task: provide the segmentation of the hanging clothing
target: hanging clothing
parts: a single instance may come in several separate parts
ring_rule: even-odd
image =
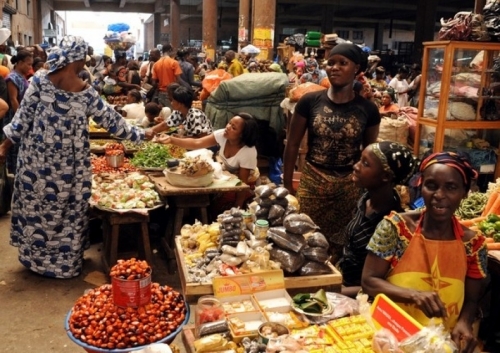
[[[455,240],[436,240],[428,239],[421,232],[421,226],[425,212],[421,214],[417,227],[413,232],[409,230],[403,217],[395,212],[391,212],[378,226],[368,245],[367,249],[390,263],[390,270],[386,278],[388,282],[401,287],[415,289],[421,291],[433,291],[438,293],[447,310],[448,316],[443,323],[449,329],[454,327],[460,314],[463,304],[466,277],[478,279],[486,278],[487,269],[487,253],[483,237],[479,233],[467,242],[463,242],[463,228],[454,216],[452,220]],[[423,325],[427,325],[430,319],[419,309],[413,304],[398,303],[403,309]]]

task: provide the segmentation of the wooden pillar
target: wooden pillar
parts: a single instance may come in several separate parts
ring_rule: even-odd
[[[217,0],[203,0],[203,11],[202,30],[203,49],[206,54],[206,57],[211,59],[213,62],[215,59],[215,55],[217,44],[217,14],[218,16]]]
[[[416,21],[414,41],[413,62],[416,63],[421,63],[423,54],[423,47],[422,43],[426,41],[434,41],[434,34],[436,30],[435,22],[437,5],[437,1],[419,0],[417,2],[417,16]]]
[[[486,0],[475,0],[474,13],[481,14],[483,13],[483,9],[486,3]]]
[[[238,33],[238,53],[240,49],[247,45],[249,41],[249,34],[250,12],[250,0],[239,0],[239,10]]]
[[[152,48],[148,49],[156,48],[157,45],[160,44],[164,45],[169,43],[163,41],[162,38],[162,30],[163,24],[161,20],[161,14],[159,13],[154,13],[153,22],[153,31],[154,37],[153,44]]]
[[[170,43],[175,50],[179,49],[180,41],[180,0],[171,0],[170,3]]]
[[[276,0],[253,0],[252,11],[253,11],[252,24],[252,40],[253,44],[261,49],[261,53],[258,58],[265,59],[273,59],[273,51],[275,36]]]

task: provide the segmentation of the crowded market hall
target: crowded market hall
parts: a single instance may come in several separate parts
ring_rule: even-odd
[[[82,1],[42,0],[33,3],[5,2],[0,33],[0,254],[1,331],[6,352],[172,353],[414,353],[500,353],[500,162],[500,3],[495,0],[445,0],[400,4],[387,0],[374,3],[262,0]]]

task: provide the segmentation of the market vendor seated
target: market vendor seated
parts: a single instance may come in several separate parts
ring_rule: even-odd
[[[256,119],[248,113],[237,113],[228,123],[225,129],[220,129],[208,135],[198,139],[188,138],[181,138],[165,135],[159,136],[155,141],[166,144],[173,144],[188,149],[196,149],[207,148],[218,145],[220,146],[218,158],[222,163],[223,169],[237,176],[243,182],[249,185],[254,185],[260,175],[257,168],[257,154],[256,145],[258,133],[258,127]],[[243,191],[235,194],[232,205],[228,209],[233,206],[243,207],[251,195],[248,191]]]
[[[165,122],[171,114],[171,109],[168,107],[162,107],[158,104],[153,102],[148,102],[145,107],[145,117],[136,122],[140,125],[144,127],[151,127],[157,124],[165,123]]]
[[[127,104],[122,107],[117,109],[122,115],[124,117],[128,120],[140,121],[145,115],[145,108],[142,99],[141,93],[137,90],[134,89],[127,93]]]
[[[201,137],[210,135],[212,132],[212,125],[210,121],[203,111],[192,107],[193,97],[193,93],[185,87],[179,87],[172,93],[172,106],[173,110],[171,114],[164,123],[159,123],[152,128],[146,131],[146,138],[150,139],[157,134],[161,132],[166,131],[170,128],[174,127],[178,127],[178,135],[181,136],[200,138]]]
[[[118,95],[123,94],[129,90],[134,89],[141,90],[141,86],[137,84],[132,84],[127,82],[128,72],[126,55],[126,51],[116,50],[114,52],[115,58],[115,62],[108,67],[107,72],[107,77],[104,78],[104,82],[103,93],[106,95]]]
[[[472,326],[478,307],[478,301],[484,289],[486,275],[487,255],[484,236],[461,225],[454,214],[462,199],[466,197],[472,182],[478,175],[466,158],[451,152],[433,153],[423,161],[420,168],[422,175],[420,180],[421,191],[425,204],[425,210],[402,213],[392,213],[379,223],[368,245],[368,253],[362,275],[362,287],[367,294],[373,296],[383,293],[396,302],[408,313],[423,325],[427,325],[431,317],[439,318],[451,333],[452,338],[459,348],[460,352],[473,352],[477,342],[473,335]]]
[[[343,285],[341,293],[354,298],[361,288],[361,276],[367,253],[366,247],[379,222],[392,211],[403,212],[400,196],[394,187],[398,185],[404,185],[416,171],[418,163],[412,152],[407,146],[391,141],[369,144],[363,151],[360,160],[353,167],[352,181],[358,187],[367,190],[358,201],[355,215],[344,230],[347,243],[343,250],[343,254],[337,266],[342,273]]]
[[[394,92],[392,91],[387,90],[382,93],[381,102],[381,104],[379,108],[379,112],[382,118],[383,117],[392,117],[396,118],[400,110],[400,107],[396,104],[394,102]]]

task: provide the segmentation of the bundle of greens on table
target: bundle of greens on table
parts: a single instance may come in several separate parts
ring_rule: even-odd
[[[167,145],[147,142],[134,154],[134,156],[131,160],[131,164],[139,168],[165,168],[167,164],[168,159],[176,158],[180,158],[185,154],[185,149],[172,145]]]
[[[321,289],[314,294],[306,293],[300,293],[295,295],[292,299],[295,307],[300,309],[306,313],[316,314],[320,314],[329,307],[328,301],[325,290]]]

